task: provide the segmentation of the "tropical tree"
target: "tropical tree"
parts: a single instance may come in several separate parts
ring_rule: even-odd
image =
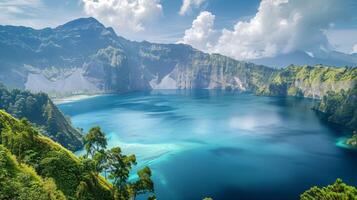
[[[345,200],[356,200],[357,198],[357,191],[356,187],[345,184],[341,179],[337,179],[334,184],[326,186],[327,187],[318,188],[320,187],[315,186],[304,192],[300,197],[301,200],[320,200],[318,199],[325,200],[340,200],[338,199]]]
[[[109,178],[113,184],[112,191],[113,198],[116,200],[123,200],[134,199],[137,195],[154,192],[154,185],[151,179],[151,171],[149,167],[145,167],[137,172],[138,180],[131,182],[129,180],[130,173],[133,166],[136,165],[136,159],[135,155],[124,155],[119,147],[115,147],[109,150],[106,150],[107,144],[107,140],[104,133],[101,130],[98,126],[90,129],[89,133],[85,137],[85,146],[86,154],[81,160],[84,171],[95,171],[97,176],[103,171],[105,178]],[[82,192],[85,185],[83,185],[79,188],[77,188],[77,194],[78,198],[84,195]],[[151,200],[157,199],[153,194],[147,198]]]
[[[154,185],[151,179],[151,171],[149,167],[145,167],[137,172],[139,179],[133,182],[128,181],[133,164],[136,165],[136,159],[135,155],[123,155],[121,150],[119,147],[115,147],[107,152],[108,166],[109,179],[112,180],[113,186],[113,191],[114,199],[121,200],[131,199],[135,199],[137,195],[147,193],[154,193]],[[152,200],[157,198],[154,195],[147,197]]]
[[[90,156],[89,155],[93,158],[96,153],[105,150],[107,146],[107,140],[104,133],[102,132],[100,127],[98,126],[91,128],[88,133],[85,137],[85,143],[86,157]]]

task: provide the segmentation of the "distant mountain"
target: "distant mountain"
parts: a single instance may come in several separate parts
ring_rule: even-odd
[[[112,28],[108,28],[93,18],[81,18],[52,29],[48,28],[40,30],[25,27],[5,26],[0,26],[0,80],[10,86],[28,89],[35,92],[41,91],[54,95],[66,95],[80,93],[120,92],[155,89],[190,89],[194,88],[209,89],[231,89],[245,91],[254,91],[269,84],[269,78],[278,70],[259,65],[239,61],[217,54],[206,54],[187,45],[177,44],[158,44],[146,42],[134,42],[116,35]],[[278,59],[281,65],[288,63],[301,64],[317,61],[305,53],[297,52]],[[268,63],[270,59],[265,59],[263,63]],[[317,60],[320,64],[325,60]],[[336,61],[335,65],[341,65]],[[341,57],[339,54],[334,57]]]
[[[280,67],[292,63],[295,65],[282,69],[276,69],[251,63],[238,61],[218,54],[206,54],[187,45],[177,44],[159,44],[147,42],[133,42],[116,35],[112,28],[108,28],[104,26],[94,18],[81,18],[52,29],[35,30],[31,28],[10,26],[0,26],[0,80],[10,86],[24,88],[36,92],[42,91],[54,95],[66,95],[78,93],[96,93],[119,92],[158,89],[218,89],[248,91],[266,95],[293,96],[300,96],[321,99],[330,92],[338,93],[356,87],[357,75],[357,68],[345,67],[336,68],[319,65],[311,67],[304,64],[323,63],[331,63],[337,66],[354,63],[356,55],[347,55],[336,52],[322,52],[314,53],[296,52],[271,59],[267,58],[253,61]],[[299,68],[296,64],[305,65]]]
[[[274,57],[264,58],[251,60],[249,61],[258,64],[264,65],[275,68],[282,68],[288,66],[292,64],[297,65],[321,65],[336,66],[341,67],[348,66],[353,67],[357,66],[357,54],[351,54],[351,55],[333,51],[331,52],[325,52],[313,53],[309,52],[309,53],[301,51],[297,51],[290,53],[286,54],[282,54]]]
[[[28,89],[36,92],[40,91],[58,95],[65,95],[77,93],[118,92],[153,89],[198,88],[235,89],[244,90],[257,85],[250,82],[258,80],[251,79],[251,72],[258,71],[265,71],[272,74],[272,69],[244,62],[240,62],[221,55],[210,55],[199,51],[187,45],[167,44],[157,44],[146,42],[132,42],[116,35],[112,28],[107,28],[93,18],[81,18],[52,29],[35,30],[31,28],[10,26],[0,26],[0,80],[10,86]]]

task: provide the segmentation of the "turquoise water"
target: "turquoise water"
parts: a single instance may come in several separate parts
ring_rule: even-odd
[[[325,185],[333,182],[338,176],[351,185],[357,185],[357,154],[353,152],[335,145],[339,138],[345,136],[348,132],[342,128],[333,126],[321,121],[315,113],[310,109],[313,104],[311,100],[271,97],[260,97],[249,94],[241,94],[229,92],[202,90],[186,91],[172,91],[168,90],[116,95],[107,95],[60,105],[60,109],[67,115],[71,116],[73,125],[86,129],[99,124],[109,137],[109,146],[119,146],[127,153],[137,154],[138,168],[148,164],[153,171],[157,199],[172,200],[199,200],[206,196],[212,197],[216,200],[225,199],[285,199],[298,199],[299,194],[313,185]]]

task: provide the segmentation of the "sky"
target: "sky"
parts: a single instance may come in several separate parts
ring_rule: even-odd
[[[82,17],[94,17],[106,26],[113,27],[117,34],[132,40],[140,41],[144,40],[161,43],[185,43],[208,53],[220,53],[238,59],[254,59],[274,56],[297,51],[304,51],[310,54],[326,51],[340,51],[348,54],[357,52],[357,0],[207,0],[0,0],[0,25],[18,25],[34,27],[38,29],[46,27],[55,27],[71,20]]]

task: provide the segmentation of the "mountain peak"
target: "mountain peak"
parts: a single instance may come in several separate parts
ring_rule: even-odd
[[[66,29],[64,30],[71,29],[85,29],[100,28],[104,28],[106,27],[102,24],[96,19],[92,17],[87,17],[89,18],[79,18],[68,22],[64,24],[57,27],[55,28],[58,29]]]

